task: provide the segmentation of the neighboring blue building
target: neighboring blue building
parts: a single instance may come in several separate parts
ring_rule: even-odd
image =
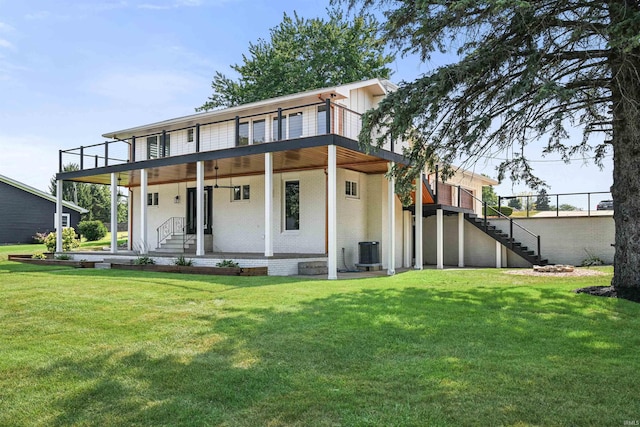
[[[56,198],[52,195],[19,182],[0,174],[0,244],[7,243],[31,243],[34,235],[38,232],[44,233],[55,230]],[[63,201],[63,226],[70,226],[76,228],[82,214],[87,213],[87,210],[69,202]]]

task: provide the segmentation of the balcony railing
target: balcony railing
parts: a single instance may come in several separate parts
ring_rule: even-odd
[[[612,201],[611,192],[587,192],[585,193],[568,193],[546,194],[523,195],[503,196],[498,196],[498,206],[509,206],[514,209],[511,216],[518,217],[551,216],[555,217],[568,216],[591,216],[598,212],[605,214],[611,213],[614,209],[610,203],[602,203]]]
[[[59,151],[59,171],[63,172],[63,164],[76,163],[81,170],[161,157],[168,157],[254,144],[269,143],[299,138],[330,134],[336,134],[356,141],[362,127],[361,114],[328,99],[324,101],[281,108],[255,114],[239,115],[228,119],[198,123],[191,126],[146,134],[136,135],[128,139],[111,141]],[[154,141],[153,150],[149,149],[150,140]]]

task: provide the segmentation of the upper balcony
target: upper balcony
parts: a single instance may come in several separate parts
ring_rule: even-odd
[[[222,110],[214,115],[196,115],[159,123],[145,127],[110,133],[102,135],[113,139],[102,143],[59,151],[59,171],[63,171],[63,164],[76,163],[81,170],[86,170],[121,164],[253,145],[278,142],[331,134],[337,135],[356,141],[362,127],[362,114],[348,108],[344,105],[329,98],[323,101],[268,109],[263,108]]]

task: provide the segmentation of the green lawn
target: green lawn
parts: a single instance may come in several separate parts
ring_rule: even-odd
[[[640,356],[640,305],[626,301],[573,294],[572,288],[609,284],[611,268],[603,268],[607,276],[578,278],[543,278],[508,275],[499,270],[425,271],[371,279],[329,281],[288,278],[196,276],[43,267],[0,261],[0,426],[132,425],[317,426],[534,425],[617,426],[640,419]]]

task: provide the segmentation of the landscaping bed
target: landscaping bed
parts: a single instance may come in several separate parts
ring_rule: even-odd
[[[52,258],[44,259],[35,259],[30,255],[8,255],[8,260],[31,264],[45,265],[49,265],[66,266],[78,268],[95,268],[95,261],[75,260],[61,260]]]
[[[268,276],[268,267],[215,267],[193,266],[164,265],[152,264],[139,265],[133,264],[122,264],[114,263],[110,265],[112,269],[133,270],[141,271],[164,272],[174,273],[197,274],[217,275],[238,276]]]

